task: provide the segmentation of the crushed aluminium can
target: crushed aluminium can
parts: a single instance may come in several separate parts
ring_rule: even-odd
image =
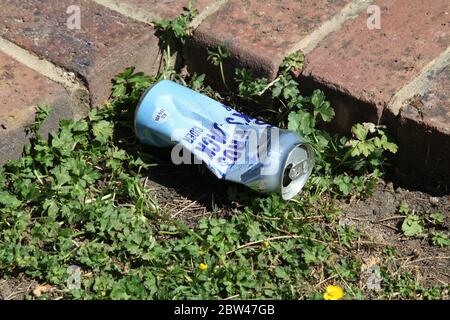
[[[314,165],[314,151],[296,132],[277,128],[266,123],[243,114],[204,95],[169,80],[163,80],[150,87],[143,95],[137,107],[135,115],[135,132],[141,143],[158,147],[172,147],[172,161],[177,164],[186,163],[193,157],[180,156],[182,152],[189,151],[199,163],[203,163],[219,178],[243,184],[257,191],[266,193],[277,192],[286,200],[290,199],[300,192],[311,173]]]

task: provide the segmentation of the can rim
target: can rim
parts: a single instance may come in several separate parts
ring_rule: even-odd
[[[283,177],[285,173],[289,164],[289,160],[292,159],[294,153],[299,147],[305,150],[307,154],[307,158],[304,160],[307,165],[307,169],[305,173],[301,175],[296,179],[290,182],[288,186],[285,187],[283,184],[283,178],[280,179],[280,189],[283,200],[287,200],[291,199],[299,193],[303,188],[312,172],[314,165],[314,151],[311,145],[307,143],[301,143],[295,145],[288,154],[283,164],[283,169],[281,173]]]

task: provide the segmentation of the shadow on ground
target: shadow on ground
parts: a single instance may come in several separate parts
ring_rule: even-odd
[[[170,149],[162,149],[156,150],[152,148],[147,148],[147,151],[157,156],[158,161],[158,165],[151,168],[147,176],[142,178],[146,188],[150,189],[155,198],[160,209],[171,218],[179,218],[192,228],[200,219],[213,213],[217,216],[224,217],[230,216],[235,210],[251,204],[255,198],[261,197],[261,194],[257,193],[242,185],[219,179],[212,174],[204,165],[185,164],[181,165],[173,165],[170,159]]]

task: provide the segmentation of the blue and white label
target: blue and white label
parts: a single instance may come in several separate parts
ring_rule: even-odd
[[[243,114],[208,97],[168,80],[163,80],[152,87],[143,98],[136,112],[135,123],[136,134],[141,141],[146,144],[161,147],[175,146],[172,150],[172,161],[177,165],[191,160],[190,155],[186,156],[182,150],[187,150],[207,166],[217,177],[244,184],[259,189],[268,189],[267,183],[271,183],[269,179],[263,180],[261,176],[274,176],[272,189],[279,185],[280,169],[283,165],[279,142],[279,131],[283,131],[284,146],[288,148],[302,142],[300,137],[295,133],[279,129],[266,123]]]

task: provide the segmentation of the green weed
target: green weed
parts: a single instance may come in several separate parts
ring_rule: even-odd
[[[222,81],[226,89],[228,90],[228,88],[225,77],[223,64],[225,59],[229,58],[231,56],[229,51],[227,47],[225,46],[219,46],[218,48],[217,46],[217,51],[211,50],[208,49],[208,55],[207,60],[215,66],[219,66]]]

